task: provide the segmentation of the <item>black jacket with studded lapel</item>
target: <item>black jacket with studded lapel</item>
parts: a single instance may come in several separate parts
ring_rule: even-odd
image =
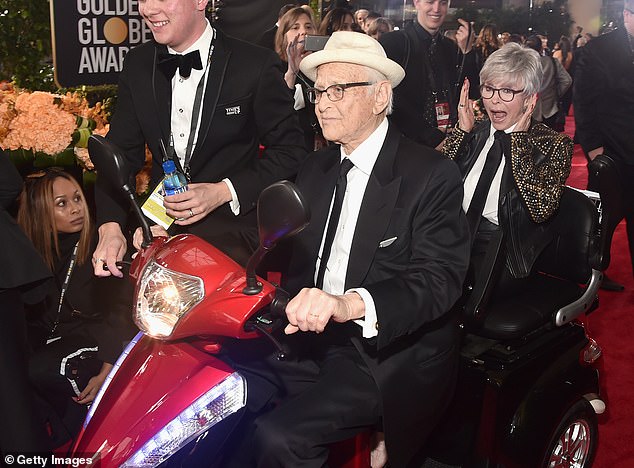
[[[226,203],[203,220],[190,227],[190,231],[208,238],[220,236],[227,231],[239,232],[253,229],[255,225],[255,207],[260,191],[275,181],[293,177],[305,155],[303,135],[293,108],[291,92],[282,79],[283,73],[281,61],[273,52],[230,37],[216,29],[211,66],[204,98],[199,134],[191,160],[191,182],[218,182],[228,177],[234,185],[241,207],[241,215],[235,217]],[[132,49],[126,57],[123,70],[120,76],[116,111],[107,137],[121,148],[136,174],[144,164],[144,146],[146,142],[153,156],[151,187],[155,186],[162,178],[160,140],[169,143],[170,128],[171,82],[156,67],[157,55],[167,47],[151,42]],[[124,222],[127,204],[110,191],[106,184],[97,183],[98,225],[108,221]],[[265,147],[262,157],[258,157],[259,144]]]
[[[351,338],[368,365],[381,392],[383,404],[383,426],[392,466],[407,466],[451,398],[457,363],[457,327],[453,316],[448,312],[460,294],[469,259],[469,239],[467,223],[461,208],[462,187],[459,173],[455,165],[435,151],[412,142],[391,126],[370,177],[363,199],[352,243],[345,283],[345,288],[362,287],[370,291],[376,306],[379,326],[378,337],[370,339]],[[298,174],[297,183],[308,202],[312,215],[311,224],[295,238],[287,287],[293,295],[303,287],[314,287],[315,265],[339,168],[340,150],[337,145],[310,155]],[[381,240],[396,238],[388,247],[380,247]],[[330,323],[329,328],[343,324]]]
[[[503,174],[498,207],[498,220],[505,239],[506,251],[506,266],[513,277],[521,278],[529,275],[538,256],[553,237],[547,222],[557,210],[566,180],[570,172],[573,147],[571,139],[566,135],[555,131],[542,124],[533,121],[527,132],[512,132],[502,139],[506,165]],[[443,147],[443,152],[457,163],[464,179],[470,171],[482,150],[489,135],[490,121],[486,120],[475,126],[470,134],[456,128]]]

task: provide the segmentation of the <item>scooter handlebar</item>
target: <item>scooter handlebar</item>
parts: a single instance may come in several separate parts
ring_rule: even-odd
[[[270,306],[270,310],[273,316],[277,317],[282,318],[286,317],[286,312],[285,310],[290,300],[290,294],[281,288],[277,288],[275,296]]]

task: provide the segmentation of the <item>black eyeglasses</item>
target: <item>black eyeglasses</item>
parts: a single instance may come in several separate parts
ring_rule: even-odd
[[[348,88],[373,85],[373,82],[354,82],[350,83],[334,84],[323,90],[314,87],[307,89],[307,96],[310,103],[314,104],[318,104],[320,101],[323,93],[325,92],[331,102],[336,102],[342,100],[344,96],[344,91]]]
[[[486,85],[481,85],[480,88],[481,97],[485,99],[491,99],[496,91],[500,99],[505,102],[511,102],[514,98],[516,94],[522,93],[525,89],[519,90],[515,90],[508,88],[496,88]]]

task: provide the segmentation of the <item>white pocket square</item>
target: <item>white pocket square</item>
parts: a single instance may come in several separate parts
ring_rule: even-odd
[[[393,238],[386,239],[380,242],[379,244],[379,248],[384,248],[390,246],[396,239],[397,241],[397,237],[391,237]]]

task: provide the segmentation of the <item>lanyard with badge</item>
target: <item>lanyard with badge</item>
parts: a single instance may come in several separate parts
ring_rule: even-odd
[[[430,45],[428,50],[423,53],[423,58],[427,72],[428,78],[433,100],[437,127],[440,130],[445,131],[448,129],[450,122],[450,109],[448,97],[448,90],[439,91],[434,69],[429,55],[439,52],[432,50],[438,47],[437,41],[436,43],[432,37],[432,42]]]
[[[62,312],[62,308],[64,301],[65,296],[68,289],[73,270],[76,262],[79,243],[78,241],[74,247],[64,281],[61,287],[60,295],[57,310],[57,312],[54,323],[49,334],[49,336],[46,342],[47,345],[59,339],[59,337],[55,337],[55,333],[60,322]]]
[[[205,69],[196,89],[194,100],[190,130],[184,161],[183,170],[188,182],[191,182],[190,164],[196,133],[200,119],[203,94],[214,48],[215,36],[216,33],[214,29]],[[175,220],[167,215],[163,202],[164,195],[162,182],[159,182],[143,205],[142,210],[145,215],[153,221],[167,230]],[[163,161],[170,159],[179,165],[173,141],[173,135],[170,131],[169,147],[167,150],[162,137],[159,141],[163,159]]]
[[[191,175],[190,162],[193,150],[194,142],[196,135],[201,114],[203,93],[214,48],[215,31],[210,45],[206,67],[200,80],[197,86],[192,113],[192,118],[188,140],[184,160],[183,170],[188,182],[191,182]],[[173,136],[170,132],[169,151],[169,157],[174,160],[176,156],[173,140]]]

